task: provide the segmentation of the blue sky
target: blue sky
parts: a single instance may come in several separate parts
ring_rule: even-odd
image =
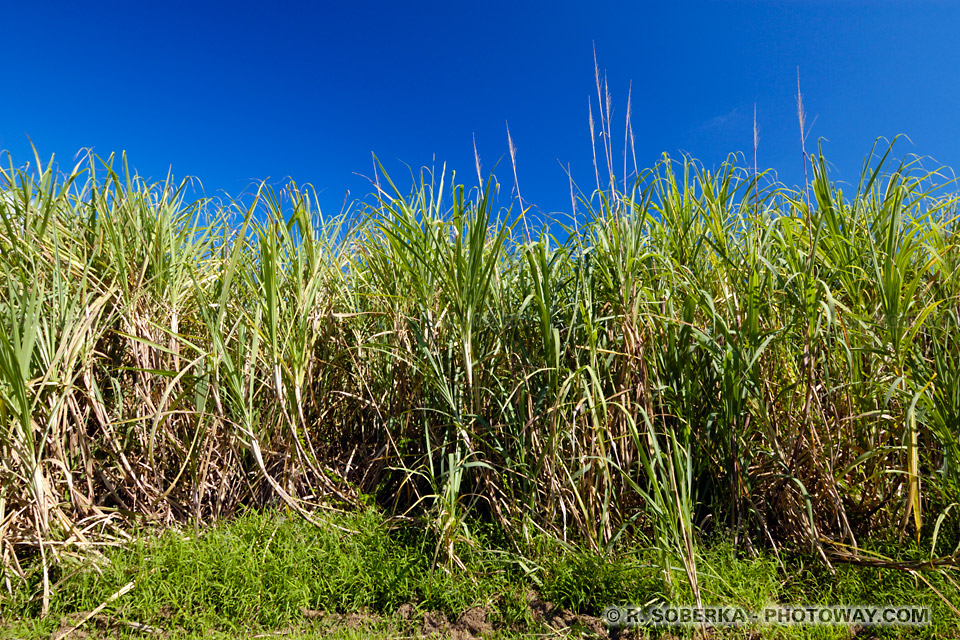
[[[688,153],[713,167],[733,151],[752,153],[752,117],[756,103],[760,133],[759,165],[774,168],[788,184],[803,180],[795,99],[798,66],[813,144],[822,136],[837,179],[855,182],[863,158],[877,137],[910,136],[898,151],[932,156],[940,163],[960,168],[960,3],[867,1],[567,2],[342,2],[206,3],[200,1],[155,3],[4,3],[4,81],[0,90],[0,144],[19,164],[30,158],[28,135],[45,158],[54,152],[64,166],[82,146],[103,155],[125,149],[140,174],[162,179],[170,166],[177,177],[198,176],[209,196],[221,191],[235,195],[258,179],[307,181],[317,187],[325,210],[338,211],[348,188],[355,199],[370,189],[356,173],[370,175],[374,152],[396,178],[408,175],[405,167],[446,162],[467,185],[474,185],[473,136],[486,173],[496,165],[500,182],[512,188],[505,122],[515,141],[521,194],[547,212],[570,210],[566,164],[584,189],[594,184],[587,114],[588,99],[594,98],[593,46],[612,91],[614,140],[621,151],[628,85],[633,82],[632,112],[638,163],[647,168],[663,153]]]

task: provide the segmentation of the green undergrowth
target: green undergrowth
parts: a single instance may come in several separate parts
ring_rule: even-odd
[[[600,554],[550,538],[532,539],[523,555],[510,551],[495,533],[479,532],[458,554],[463,567],[436,564],[436,540],[429,528],[408,520],[396,522],[371,509],[358,513],[327,515],[317,527],[286,511],[247,512],[209,528],[137,532],[131,544],[77,557],[56,567],[49,615],[41,618],[42,584],[38,561],[27,570],[27,585],[0,601],[0,637],[54,637],[67,621],[77,620],[132,582],[134,587],[108,604],[97,618],[150,625],[172,637],[233,636],[282,631],[285,637],[379,637],[406,633],[396,614],[401,607],[414,608],[414,620],[430,612],[455,620],[471,607],[484,606],[497,638],[556,631],[535,616],[536,602],[549,603],[580,615],[599,617],[607,605],[695,604],[680,566],[675,575],[665,575],[655,549],[646,548],[642,540],[632,540]],[[932,589],[954,602],[960,594],[945,573],[932,573],[923,580],[901,571],[840,565],[832,571],[804,555],[776,557],[739,553],[729,540],[704,541],[698,559],[700,591],[704,604],[736,606],[755,611],[769,604],[930,605],[933,623],[930,627],[879,630],[878,637],[956,637],[957,618]],[[850,629],[830,627],[795,628],[763,627],[761,637],[851,638]],[[329,621],[337,614],[362,614],[367,622],[358,628]],[[754,631],[726,631],[721,637],[753,637]],[[136,632],[119,626],[110,635],[130,635]],[[691,636],[692,630],[670,629],[674,635]]]

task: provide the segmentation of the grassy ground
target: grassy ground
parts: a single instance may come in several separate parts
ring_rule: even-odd
[[[460,550],[464,568],[445,569],[434,564],[435,538],[427,528],[390,521],[374,510],[323,517],[318,528],[285,511],[248,512],[209,530],[142,531],[125,547],[109,547],[60,565],[48,617],[39,617],[42,582],[36,570],[28,576],[29,586],[0,604],[4,637],[45,638],[67,631],[104,603],[108,604],[73,633],[79,635],[151,635],[158,631],[169,637],[279,635],[297,637],[366,637],[420,635],[433,632],[457,638],[550,635],[594,636],[607,633],[600,618],[606,605],[693,604],[694,599],[681,571],[668,579],[659,568],[655,554],[638,540],[603,554],[563,544],[548,536],[534,542],[534,553],[521,557],[509,551],[495,538],[478,533],[473,543]],[[773,556],[750,557],[737,554],[729,543],[717,542],[700,551],[700,591],[705,604],[737,606],[756,611],[769,604],[913,604],[933,607],[931,627],[880,630],[879,637],[955,637],[959,619],[931,587],[955,602],[960,593],[954,584],[934,574],[930,587],[899,570],[838,566],[835,574],[801,556],[785,558],[783,568]],[[760,627],[716,632],[721,637],[849,638],[852,630],[840,627]],[[695,631],[675,628],[664,631],[682,637]]]

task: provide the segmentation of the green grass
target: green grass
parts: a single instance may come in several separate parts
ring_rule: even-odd
[[[656,565],[656,552],[633,543],[602,554],[579,547],[564,546],[548,536],[537,540],[537,551],[522,558],[485,539],[463,553],[464,569],[437,569],[432,562],[433,531],[408,524],[398,528],[371,509],[357,514],[322,517],[323,527],[315,527],[285,511],[249,512],[201,532],[170,530],[142,533],[127,546],[61,565],[48,617],[38,617],[42,580],[34,573],[19,599],[0,602],[1,635],[12,637],[46,637],[94,609],[129,582],[136,586],[112,602],[85,626],[85,631],[110,630],[136,635],[123,624],[133,622],[159,629],[175,637],[198,637],[211,633],[248,637],[254,633],[294,632],[304,637],[402,635],[418,627],[423,614],[443,614],[453,621],[471,607],[485,606],[492,633],[504,638],[551,631],[528,604],[527,593],[579,615],[599,616],[607,605],[694,604],[689,587],[673,591]],[[943,601],[901,571],[843,566],[833,575],[798,555],[781,568],[772,556],[743,557],[727,542],[720,542],[700,552],[700,590],[704,602],[756,610],[773,603],[858,604],[904,603],[933,606],[933,626],[920,629],[922,637],[945,637],[955,632],[955,620]],[[846,629],[761,627],[764,637],[849,638]],[[955,585],[935,576],[934,585],[953,600],[960,594]],[[362,614],[363,623],[347,628],[344,621],[347,614]],[[396,616],[403,604],[415,611],[408,621]],[[883,630],[881,637],[899,637],[900,630]],[[330,525],[356,530],[350,535]]]
[[[472,580],[455,580],[445,572],[432,570],[430,551],[418,540],[400,541],[373,512],[337,519],[340,526],[353,528],[357,534],[315,527],[290,514],[242,515],[228,525],[192,535],[169,530],[158,537],[140,535],[128,549],[107,551],[104,562],[95,568],[83,566],[78,576],[68,579],[69,589],[59,589],[52,604],[62,612],[90,611],[127,583],[135,580],[137,587],[125,597],[122,610],[139,620],[166,621],[193,631],[224,624],[251,624],[274,629],[301,618],[301,609],[335,612],[391,612],[405,602],[418,602],[429,609],[457,615],[467,604],[490,597],[498,582],[490,579],[481,587]],[[26,613],[38,614],[35,603]],[[240,625],[226,630],[240,631]]]

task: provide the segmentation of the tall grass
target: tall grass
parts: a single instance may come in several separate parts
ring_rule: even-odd
[[[896,164],[889,149],[867,158],[859,185],[847,193],[830,179],[822,152],[810,158],[811,184],[788,189],[732,158],[716,170],[667,157],[629,183],[624,177],[574,203],[587,221],[557,241],[559,225],[528,231],[520,208],[504,208],[493,176],[471,191],[443,172],[422,172],[408,194],[385,175],[370,198],[338,216],[323,216],[309,187],[262,188],[245,202],[186,201],[186,183],[148,183],[128,169],[126,158],[89,159],[62,173],[51,163],[0,169],[0,258],[6,278],[0,293],[0,538],[4,590],[14,592],[29,569],[23,559],[36,553],[43,571],[91,545],[123,540],[131,523],[203,523],[278,500],[310,520],[313,511],[358,505],[370,495],[396,514],[426,519],[436,531],[436,562],[454,565],[478,522],[494,522],[519,550],[543,532],[602,551],[623,535],[647,535],[659,550],[668,583],[676,566],[698,595],[697,541],[714,532],[730,532],[739,548],[803,549],[825,562],[889,562],[910,571],[956,564],[960,494],[960,331],[956,195],[916,161]],[[865,540],[905,537],[925,541],[930,555],[877,559],[862,548]],[[609,101],[599,120],[609,132]]]

